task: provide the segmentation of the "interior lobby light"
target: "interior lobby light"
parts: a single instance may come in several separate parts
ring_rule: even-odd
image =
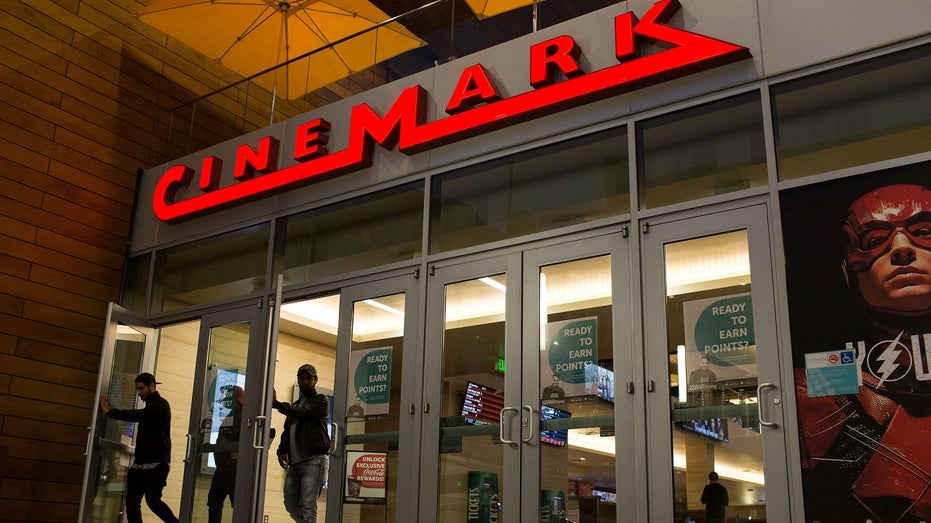
[[[685,381],[686,372],[685,351],[685,346],[680,344],[681,345],[677,345],[677,373],[678,399],[680,403],[685,403],[687,400],[687,385]]]
[[[502,292],[506,292],[506,286],[489,277],[484,277],[479,279],[481,282]]]
[[[398,316],[403,318],[404,312],[394,308],[383,304],[375,300],[371,299],[366,299],[362,302],[371,306]]]

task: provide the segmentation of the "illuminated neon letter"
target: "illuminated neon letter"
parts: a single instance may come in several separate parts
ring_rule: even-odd
[[[233,175],[236,180],[244,180],[252,178],[256,171],[264,173],[270,172],[276,170],[278,165],[279,147],[279,141],[273,137],[269,136],[259,139],[259,146],[257,151],[252,149],[248,144],[242,145],[237,148],[236,161]]]
[[[447,114],[454,114],[469,109],[482,102],[489,103],[500,99],[500,95],[495,88],[489,78],[487,72],[481,64],[477,64],[464,69],[454,90],[446,108]]]

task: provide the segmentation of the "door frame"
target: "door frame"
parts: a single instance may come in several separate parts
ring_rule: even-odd
[[[771,521],[790,521],[788,465],[786,459],[788,447],[787,440],[785,401],[791,395],[794,385],[784,381],[783,366],[789,364],[780,353],[780,340],[777,317],[776,278],[773,255],[775,251],[769,226],[769,204],[762,202],[738,202],[734,204],[643,220],[640,227],[642,278],[642,299],[644,371],[646,383],[655,385],[647,395],[647,431],[651,436],[647,445],[649,480],[650,519],[654,521],[673,521],[673,471],[669,409],[668,357],[666,351],[665,277],[664,246],[669,243],[743,229],[747,229],[752,285],[751,299],[754,312],[754,336],[758,349],[762,343],[772,346],[765,350],[757,350],[757,384],[772,383],[776,389],[764,391],[765,404],[758,403],[762,416],[774,425],[761,427],[766,488],[767,519]]]
[[[421,432],[420,485],[425,486],[419,501],[419,519],[435,520],[439,514],[438,492],[430,486],[439,486],[440,440],[440,422],[443,415],[443,343],[445,328],[445,291],[447,285],[495,275],[505,274],[506,282],[520,281],[521,252],[496,253],[473,258],[449,260],[429,264],[426,294],[426,313],[423,317],[425,333],[423,347],[423,399],[419,408],[422,414]],[[514,292],[514,287],[506,283],[505,308],[505,360],[519,362],[521,357],[520,334],[520,292]],[[519,499],[520,494],[519,475],[507,475],[497,481],[502,500],[499,521],[519,521],[520,504],[509,501]],[[508,406],[521,408],[514,400],[520,396],[520,372],[505,373],[504,388]],[[507,471],[520,471],[520,446],[503,443],[503,470]],[[508,425],[498,428],[506,439],[519,442],[521,423],[517,417],[511,417]]]
[[[645,476],[646,467],[643,452],[637,452],[638,445],[643,445],[645,431],[637,429],[636,419],[643,419],[643,394],[636,394],[643,377],[637,370],[641,360],[639,346],[633,342],[633,332],[631,289],[631,268],[629,230],[626,225],[619,230],[608,231],[599,235],[565,242],[555,245],[524,250],[522,287],[523,295],[522,323],[523,339],[522,367],[530,370],[524,372],[521,404],[529,403],[538,407],[540,402],[540,310],[541,306],[540,271],[547,266],[605,255],[611,255],[611,301],[612,341],[615,385],[614,406],[615,440],[616,520],[639,521],[638,516],[645,513],[643,505],[645,482],[634,479]],[[531,459],[522,458],[522,518],[539,520],[540,501],[540,455],[531,447]],[[539,413],[535,410],[530,426],[539,426]]]
[[[236,304],[223,309],[205,312],[198,317],[199,328],[195,368],[190,400],[191,412],[188,421],[186,448],[183,471],[183,484],[179,518],[183,520],[191,517],[195,498],[195,483],[199,472],[196,459],[202,404],[206,388],[207,358],[212,328],[239,323],[249,323],[250,327],[246,363],[246,381],[250,390],[259,390],[261,394],[245,394],[240,430],[237,470],[236,499],[248,500],[248,507],[241,501],[233,511],[233,522],[251,522],[259,502],[255,495],[261,496],[262,488],[256,492],[257,484],[262,481],[260,473],[263,469],[264,456],[267,451],[267,434],[260,440],[257,432],[264,426],[263,408],[266,393],[263,389],[267,374],[265,367],[267,344],[268,299],[263,297]],[[260,449],[257,440],[265,442]],[[245,475],[243,471],[253,471]],[[241,481],[247,477],[251,481]]]
[[[100,456],[97,450],[98,433],[104,429],[107,417],[101,411],[97,403],[98,398],[109,390],[113,359],[120,325],[128,326],[145,336],[140,372],[147,369],[153,371],[157,352],[158,332],[155,327],[121,306],[113,302],[109,302],[98,372],[98,379],[91,419],[91,424],[87,427],[88,433],[84,454],[86,456],[81,499],[78,513],[80,521],[90,521],[90,514],[97,487],[97,479],[91,480],[91,474],[97,475]]]
[[[399,405],[399,425],[398,466],[396,483],[398,487],[395,495],[397,502],[395,521],[416,521],[419,480],[419,461],[421,410],[414,407],[419,404],[422,377],[419,372],[422,352],[420,321],[421,310],[419,271],[409,272],[398,275],[383,275],[363,281],[355,281],[338,289],[340,296],[335,369],[333,417],[330,424],[334,426],[327,495],[327,522],[334,523],[340,521],[342,514],[345,473],[346,415],[350,385],[350,365],[354,304],[365,299],[401,293],[405,295],[404,327],[402,345],[405,349],[400,362],[402,366]]]

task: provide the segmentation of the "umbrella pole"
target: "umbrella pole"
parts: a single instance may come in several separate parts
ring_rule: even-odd
[[[272,93],[272,97],[270,107],[269,121],[269,125],[274,124],[274,119],[275,107],[277,96],[277,72],[276,77],[273,84]]]
[[[538,29],[538,0],[532,0],[532,32],[536,32]]]
[[[290,4],[286,2],[279,2],[278,8],[281,15],[281,27],[279,31],[279,40],[277,48],[275,63],[281,64],[281,53],[283,47],[285,51],[285,62],[290,56],[288,49],[288,29],[287,20]],[[269,125],[274,124],[274,114],[277,97],[277,82],[279,72],[275,70],[272,92],[272,98],[270,108]],[[285,65],[285,77],[286,89],[289,82],[288,73],[288,65]]]

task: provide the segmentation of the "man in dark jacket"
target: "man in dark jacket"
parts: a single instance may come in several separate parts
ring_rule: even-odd
[[[326,482],[330,441],[328,430],[329,404],[327,396],[316,391],[317,371],[313,365],[305,364],[298,369],[297,376],[300,393],[299,399],[290,404],[275,400],[272,407],[287,416],[277,453],[279,464],[287,471],[283,488],[285,506],[292,518],[299,523],[317,523],[317,501]]]
[[[718,482],[719,477],[717,473],[713,471],[708,473],[709,483],[705,486],[700,499],[705,506],[705,523],[724,523],[725,519],[725,512],[729,502],[728,492],[726,488]]]
[[[169,471],[171,443],[170,438],[170,405],[156,390],[157,382],[152,374],[145,372],[135,377],[135,388],[139,396],[145,403],[145,407],[141,409],[125,410],[110,408],[107,396],[101,396],[99,402],[103,412],[108,418],[138,423],[133,464],[130,468],[127,477],[126,511],[128,523],[142,523],[141,502],[144,496],[148,506],[162,521],[174,523],[178,522],[172,511],[161,499],[163,490]]]

